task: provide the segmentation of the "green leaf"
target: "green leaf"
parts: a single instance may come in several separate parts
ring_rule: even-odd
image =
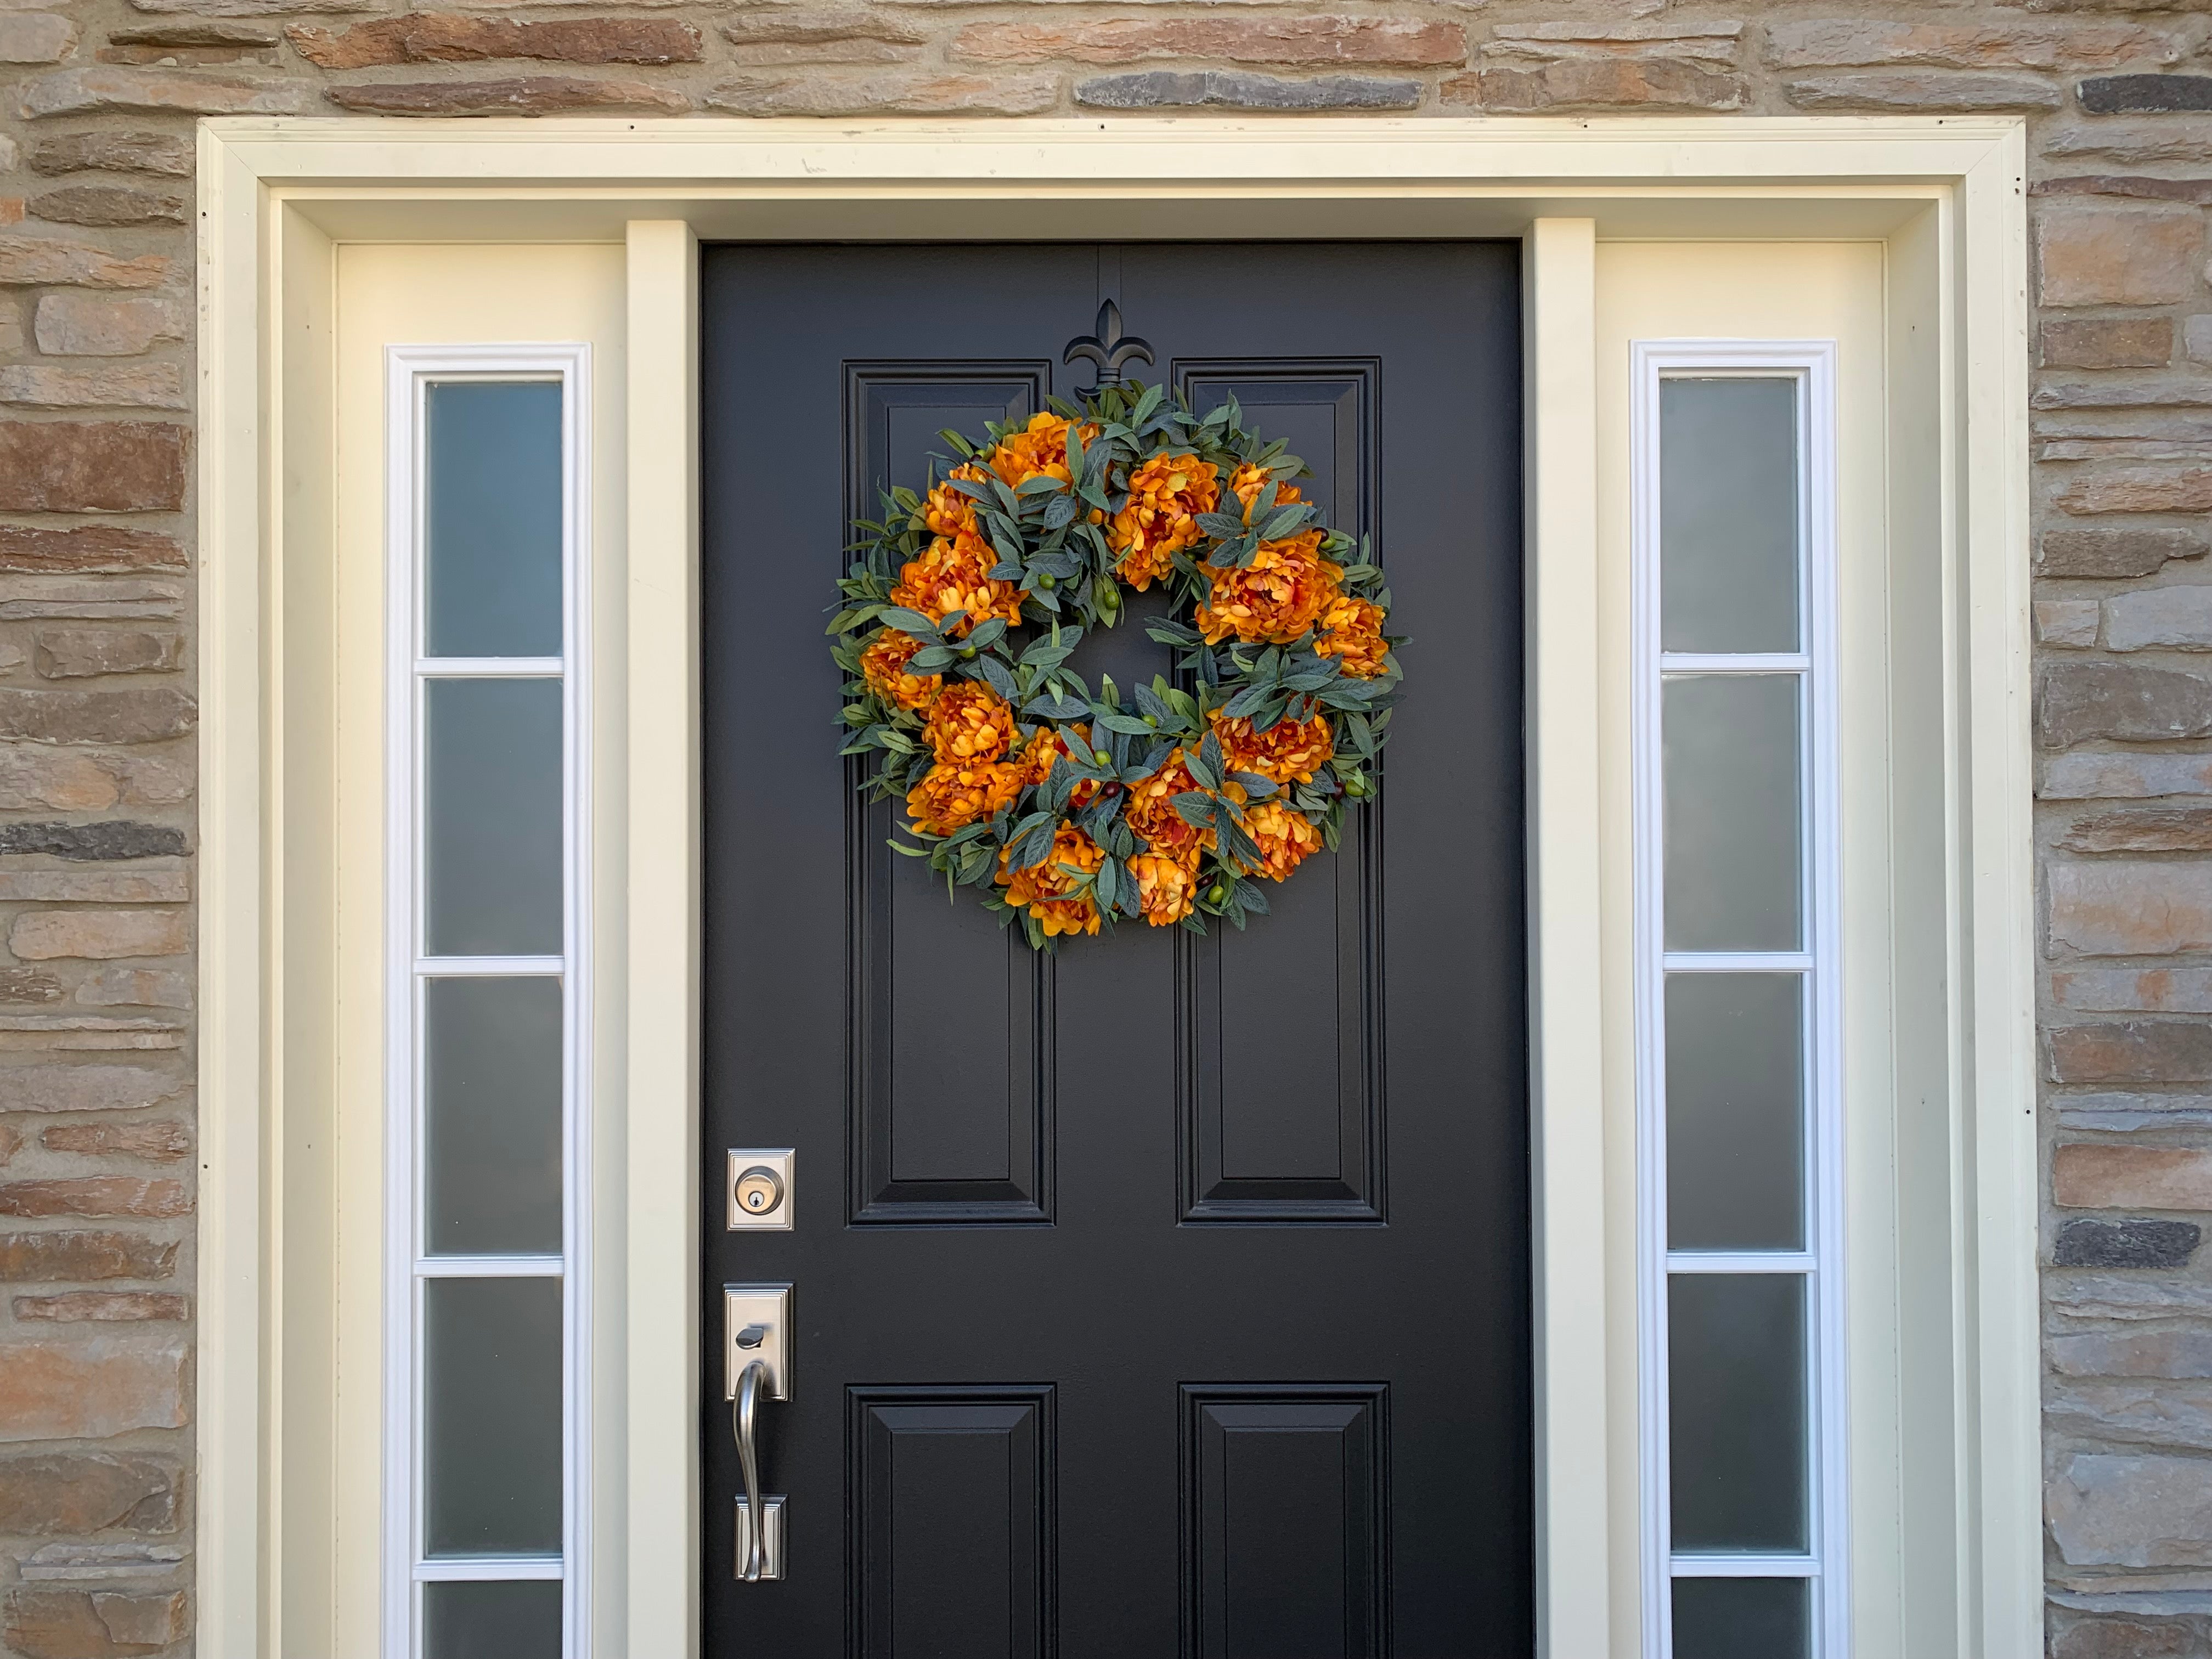
[[[1218,806],[1213,798],[1198,790],[1179,792],[1173,799],[1173,804],[1179,815],[1193,827],[1202,829],[1215,827]]]
[[[918,639],[934,640],[940,637],[937,624],[923,613],[902,607],[885,607],[880,613],[880,619],[892,628]]]
[[[1016,497],[1025,497],[1052,492],[1063,492],[1066,486],[1059,479],[1048,474],[1040,474],[1024,481],[1014,491]]]

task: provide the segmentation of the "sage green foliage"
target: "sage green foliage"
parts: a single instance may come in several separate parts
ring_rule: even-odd
[[[1054,398],[1052,410],[1067,419],[1068,483],[1042,475],[1012,489],[998,479],[946,481],[974,502],[978,522],[1000,562],[988,574],[1020,589],[1025,623],[1013,629],[996,617],[963,634],[964,612],[936,619],[890,602],[902,568],[931,544],[922,498],[903,486],[883,493],[880,520],[861,520],[830,627],[834,659],[846,672],[843,755],[878,757],[859,787],[872,796],[904,798],[933,764],[925,715],[878,696],[860,672],[861,653],[887,629],[920,641],[906,672],[981,681],[1013,708],[1024,743],[1042,725],[1060,731],[1068,751],[996,817],[940,837],[903,826],[914,841],[890,844],[945,877],[948,889],[972,885],[1005,924],[1018,915],[1033,948],[1056,944],[994,884],[1000,865],[1030,869],[1049,858],[1062,821],[1085,831],[1106,855],[1095,873],[1061,868],[1093,891],[1104,927],[1140,916],[1137,886],[1126,861],[1145,849],[1122,814],[1129,787],[1152,776],[1182,747],[1197,788],[1174,798],[1185,820],[1217,836],[1200,873],[1198,911],[1182,924],[1202,935],[1209,915],[1239,927],[1270,908],[1261,885],[1237,870],[1258,861],[1241,805],[1224,788],[1233,781],[1250,804],[1279,797],[1285,787],[1249,772],[1230,772],[1207,716],[1250,717],[1255,732],[1325,714],[1334,736],[1333,757],[1310,782],[1289,785],[1289,805],[1320,828],[1328,848],[1337,848],[1345,807],[1376,799],[1379,757],[1402,680],[1394,648],[1379,678],[1346,677],[1337,657],[1316,653],[1311,631],[1286,645],[1206,641],[1188,619],[1151,624],[1150,636],[1178,648],[1176,685],[1160,677],[1125,694],[1107,677],[1095,693],[1069,661],[1088,630],[1117,626],[1125,607],[1105,526],[1127,503],[1129,473],[1158,454],[1193,454],[1218,468],[1224,509],[1198,517],[1204,540],[1176,556],[1168,585],[1177,617],[1188,618],[1210,590],[1200,564],[1247,566],[1261,547],[1318,525],[1315,503],[1277,501],[1279,483],[1310,474],[1302,459],[1245,430],[1234,398],[1201,418],[1163,386],[1102,386],[1075,406]],[[1382,570],[1346,534],[1328,531],[1321,550],[1345,565],[1342,590],[1389,610]],[[939,434],[963,461],[981,458],[1023,427],[991,422],[980,448],[949,428]],[[1272,479],[1244,517],[1227,484],[1242,465],[1266,467]],[[1103,787],[1071,811],[1071,794],[1086,779]],[[1085,445],[1080,424],[1100,428]]]

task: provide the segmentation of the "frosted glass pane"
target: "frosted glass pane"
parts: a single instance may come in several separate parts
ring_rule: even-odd
[[[1809,1653],[1810,1598],[1808,1580],[1800,1579],[1729,1578],[1677,1578],[1673,1581],[1674,1659],[1805,1659]]]
[[[1675,1274],[1669,1279],[1669,1361],[1673,1545],[1677,1553],[1705,1551],[1796,1552],[1808,1547],[1808,1461],[1804,1280],[1793,1274]]]
[[[1663,681],[1662,739],[1665,812],[1665,945],[1677,951],[1791,950],[1800,945],[1799,679],[1796,675],[1679,675]]]
[[[1797,425],[1796,381],[1779,378],[1664,379],[1661,384],[1661,566],[1662,649],[1684,652],[1788,652],[1798,649]]]
[[[554,679],[454,679],[425,681],[424,805],[426,948],[433,955],[558,955],[562,949],[562,686]]]
[[[423,1280],[424,1516],[427,1547],[431,1555],[558,1554],[562,1549],[562,1281],[543,1279],[444,1279]]]
[[[562,386],[559,382],[434,382],[426,391],[424,654],[434,656],[556,656],[562,654]]]
[[[562,1650],[562,1584],[556,1581],[493,1583],[429,1583],[424,1586],[424,1659],[560,1659]]]
[[[426,981],[424,1016],[425,1141],[424,1148],[425,1246],[430,1254],[561,1253],[562,1247],[561,1115],[562,1074],[562,981],[549,977],[435,979]]]
[[[1666,990],[1666,1108],[1669,1247],[1677,1249],[1793,1249],[1803,1247],[1802,1157],[1802,980],[1796,975],[1689,974],[1668,975]]]

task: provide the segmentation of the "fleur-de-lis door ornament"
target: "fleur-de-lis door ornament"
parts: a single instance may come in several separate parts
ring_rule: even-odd
[[[1139,337],[1124,335],[1121,317],[1116,303],[1109,299],[1101,304],[1094,325],[1095,334],[1073,338],[1064,350],[1063,363],[1072,366],[1081,360],[1094,363],[1098,372],[1095,386],[1101,387],[1124,380],[1124,365],[1137,361],[1151,367],[1156,360],[1149,343]]]

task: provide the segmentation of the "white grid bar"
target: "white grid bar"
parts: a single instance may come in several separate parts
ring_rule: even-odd
[[[1816,966],[1813,953],[1802,951],[1750,952],[1667,952],[1662,956],[1662,969],[1668,973],[1807,973]]]
[[[1822,1564],[1814,1557],[1782,1554],[1767,1555],[1746,1553],[1724,1555],[1678,1555],[1670,1561],[1670,1576],[1676,1578],[1820,1578],[1822,1575]]]
[[[1702,1251],[1668,1251],[1666,1257],[1666,1271],[1671,1275],[1701,1274],[1730,1274],[1810,1275],[1820,1270],[1819,1258],[1812,1253],[1799,1251],[1747,1252]]]
[[[564,659],[558,657],[457,658],[417,658],[413,671],[425,678],[560,678],[565,672]]]
[[[565,972],[565,958],[556,956],[525,956],[521,957],[425,957],[416,958],[413,972],[423,978],[487,976],[555,976]]]
[[[1764,674],[1805,673],[1810,671],[1813,660],[1807,653],[1662,653],[1658,662],[1662,675],[1696,673]]]
[[[411,1575],[416,1583],[558,1582],[564,1575],[564,1565],[558,1557],[472,1558],[434,1558],[416,1563]]]
[[[491,1256],[425,1255],[418,1257],[413,1268],[416,1276],[427,1279],[559,1278],[565,1270],[564,1258],[557,1255],[514,1255]]]

